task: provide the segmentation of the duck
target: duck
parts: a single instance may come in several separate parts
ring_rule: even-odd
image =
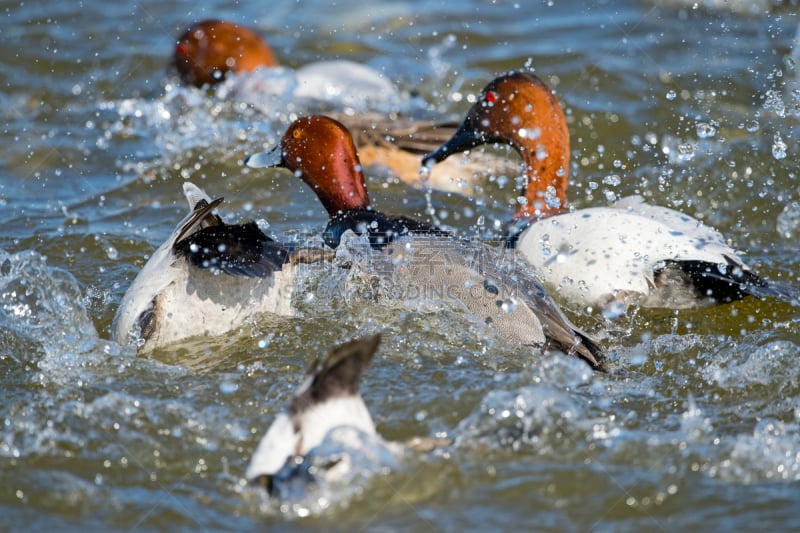
[[[281,66],[271,47],[255,30],[234,22],[217,19],[206,19],[192,25],[179,37],[174,49],[172,64],[182,83],[199,88],[224,87],[224,94],[247,100],[247,96],[256,95],[255,105],[262,104],[267,96],[282,96],[291,101],[305,101],[318,104],[337,104],[354,109],[367,109],[366,104],[395,108],[403,101],[400,91],[382,73],[357,62],[346,60],[331,60],[314,62],[294,70]],[[246,77],[236,76],[242,73],[254,74]],[[232,77],[236,83],[230,83]]]
[[[433,225],[410,217],[382,213],[372,207],[358,155],[352,136],[342,123],[326,115],[312,115],[296,119],[272,149],[249,156],[244,163],[251,168],[277,167],[287,169],[300,178],[313,190],[328,213],[328,222],[323,232],[324,242],[334,250],[339,247],[348,231],[366,238],[377,254],[376,268],[385,283],[404,296],[406,300],[429,296],[463,308],[492,328],[505,340],[520,345],[553,348],[584,360],[594,369],[603,370],[607,355],[599,344],[570,322],[534,276],[517,267],[513,253],[505,254],[483,243],[458,239]]]
[[[228,73],[241,72],[251,72],[262,67],[277,67],[279,63],[271,47],[254,30],[234,22],[215,19],[207,19],[192,25],[177,39],[173,56],[173,65],[182,81],[198,88],[215,85],[224,81]]]
[[[719,231],[686,214],[669,208],[647,204],[641,196],[625,197],[611,205],[574,209],[568,207],[567,196],[570,162],[569,133],[564,113],[556,96],[544,81],[530,71],[512,71],[496,78],[485,87],[452,137],[438,148],[422,158],[422,165],[429,168],[453,155],[489,143],[506,144],[514,148],[522,158],[526,184],[504,236],[505,246],[518,249],[534,268],[540,278],[574,309],[592,312],[598,310],[608,318],[623,316],[631,306],[649,308],[684,309],[737,300],[749,295],[792,298],[786,290],[772,287],[748,267]]]
[[[314,108],[325,102],[325,111],[347,125],[356,140],[362,163],[389,179],[395,178],[410,186],[466,195],[472,195],[487,182],[492,172],[506,175],[518,169],[504,159],[488,153],[474,153],[468,158],[450,160],[428,175],[419,174],[419,158],[448,139],[458,126],[458,122],[437,117],[433,119],[406,116],[394,110],[387,114],[367,109],[381,103],[396,107],[406,101],[385,75],[359,63],[343,60],[315,62],[292,71],[281,67],[277,57],[268,43],[255,30],[234,22],[216,19],[207,19],[191,25],[177,40],[174,50],[172,64],[182,84],[199,88],[216,87],[218,96],[259,106],[278,100],[294,108],[303,107]]]
[[[316,263],[332,258],[332,254],[320,249],[295,247],[277,242],[265,235],[254,221],[238,224],[226,224],[214,210],[223,202],[222,198],[212,199],[201,189],[190,182],[184,182],[182,191],[189,205],[189,212],[178,224],[167,239],[151,256],[123,296],[112,323],[112,340],[122,345],[135,344],[138,351],[144,353],[197,336],[218,336],[236,329],[264,312],[288,317],[294,314],[292,303],[293,285],[298,265]]]
[[[329,353],[325,359],[317,358],[308,370],[306,378],[297,389],[287,410],[277,415],[255,449],[245,473],[246,478],[251,486],[264,490],[273,497],[281,495],[292,479],[299,477],[303,482],[311,480],[307,466],[309,455],[335,432],[352,431],[363,440],[381,445],[385,443],[378,434],[372,417],[359,391],[362,375],[377,351],[381,338],[380,334],[365,336],[342,344]],[[339,467],[338,462],[328,463],[326,469],[317,475],[335,475],[330,469]]]

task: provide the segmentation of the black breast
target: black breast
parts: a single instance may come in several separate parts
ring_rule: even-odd
[[[341,238],[345,231],[351,230],[360,235],[368,234],[370,243],[373,248],[380,249],[392,242],[394,238],[404,235],[415,234],[449,235],[448,233],[424,222],[403,216],[388,215],[375,211],[364,209],[362,210],[352,210],[337,214],[331,217],[323,235],[326,244],[332,248],[336,248],[340,244]]]

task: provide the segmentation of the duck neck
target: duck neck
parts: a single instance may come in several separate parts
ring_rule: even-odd
[[[566,207],[567,200],[566,193],[568,186],[570,157],[569,136],[566,121],[560,107],[557,103],[552,108],[554,115],[549,127],[540,127],[529,130],[538,132],[535,138],[518,139],[513,144],[523,159],[527,180],[522,192],[525,201],[518,203],[514,216],[515,220],[531,218],[545,218],[562,212]]]
[[[346,155],[328,159],[326,167],[319,170],[323,175],[324,179],[317,179],[309,176],[304,172],[301,178],[315,191],[330,217],[345,212],[370,209],[370,199],[365,184],[365,180],[358,160]]]

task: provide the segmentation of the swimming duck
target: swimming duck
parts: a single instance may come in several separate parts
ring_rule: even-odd
[[[630,305],[677,309],[740,299],[749,295],[779,295],[749,269],[718,231],[687,215],[671,209],[647,204],[638,196],[624,198],[611,206],[568,210],[566,194],[569,170],[569,134],[564,114],[555,95],[543,81],[530,72],[511,72],[497,78],[487,85],[452,138],[422,160],[423,166],[431,166],[453,154],[487,143],[505,143],[516,149],[522,158],[528,181],[506,235],[506,244],[521,251],[547,285],[555,288],[570,303],[583,308],[598,309],[610,316],[616,315]]]
[[[371,335],[343,344],[331,352],[323,362],[318,359],[312,364],[307,377],[297,390],[287,411],[278,414],[255,450],[245,474],[251,484],[263,488],[270,494],[280,493],[280,483],[303,473],[300,469],[306,456],[334,432],[345,429],[352,430],[380,444],[380,439],[370,414],[359,392],[361,376],[376,352],[380,341],[380,335]]]
[[[233,22],[214,19],[208,19],[194,24],[179,37],[174,50],[173,63],[181,80],[185,83],[199,88],[221,84],[233,73],[252,73],[260,69],[267,73],[272,69],[284,73],[291,70],[281,68],[278,60],[267,42],[251,29]],[[358,108],[364,102],[395,104],[401,100],[400,93],[386,77],[377,71],[359,63],[345,60],[332,60],[311,63],[294,71],[293,79],[266,76],[263,80],[251,77],[243,84],[228,90],[234,93],[251,92],[262,100],[268,95],[290,92],[292,99],[336,103]],[[246,84],[254,81],[254,86],[248,89]]]
[[[344,125],[330,117],[316,115],[300,118],[290,125],[279,144],[270,150],[247,157],[246,164],[251,167],[281,167],[289,169],[313,189],[330,216],[323,238],[330,247],[338,247],[346,230],[367,236],[372,247],[380,251],[385,262],[377,269],[388,276],[404,296],[415,292],[419,296],[431,295],[463,307],[492,327],[506,340],[522,345],[549,346],[584,359],[594,368],[601,369],[605,357],[601,348],[583,332],[569,322],[538,281],[514,263],[512,253],[504,254],[482,243],[458,241],[432,225],[409,217],[388,215],[372,209],[353,139]]]
[[[174,51],[173,64],[183,83],[199,87],[220,85],[232,74],[253,73],[247,76],[238,76],[233,87],[223,86],[219,93],[224,97],[259,105],[276,95],[289,100],[296,107],[305,101],[312,108],[315,101],[325,101],[340,112],[344,106],[358,109],[359,113],[334,113],[335,118],[344,123],[354,135],[362,163],[366,166],[388,170],[390,175],[414,187],[425,187],[467,195],[473,193],[476,185],[487,182],[490,172],[507,174],[517,169],[501,158],[488,154],[476,153],[467,159],[452,159],[425,177],[419,174],[419,157],[437,147],[451,136],[459,123],[451,121],[402,118],[395,113],[389,115],[363,110],[365,102],[398,102],[402,100],[400,93],[381,73],[358,63],[343,60],[315,62],[290,73],[289,69],[280,69],[278,60],[267,42],[252,29],[229,21],[209,19],[196,23],[178,38]]]
[[[112,325],[112,339],[122,345],[132,341],[138,342],[140,351],[148,351],[197,335],[216,336],[235,329],[263,312],[289,316],[293,314],[291,299],[296,268],[299,263],[316,262],[333,256],[327,251],[311,249],[296,249],[271,240],[252,222],[241,224],[227,224],[213,212],[222,202],[221,198],[212,201],[206,193],[192,183],[185,182],[182,188],[191,211],[176,227],[170,236],[152,255],[128,289],[119,306]]]

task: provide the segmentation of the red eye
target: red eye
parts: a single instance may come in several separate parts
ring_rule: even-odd
[[[484,96],[484,101],[487,103],[494,103],[497,99],[497,93],[490,91],[491,92],[487,92]]]

